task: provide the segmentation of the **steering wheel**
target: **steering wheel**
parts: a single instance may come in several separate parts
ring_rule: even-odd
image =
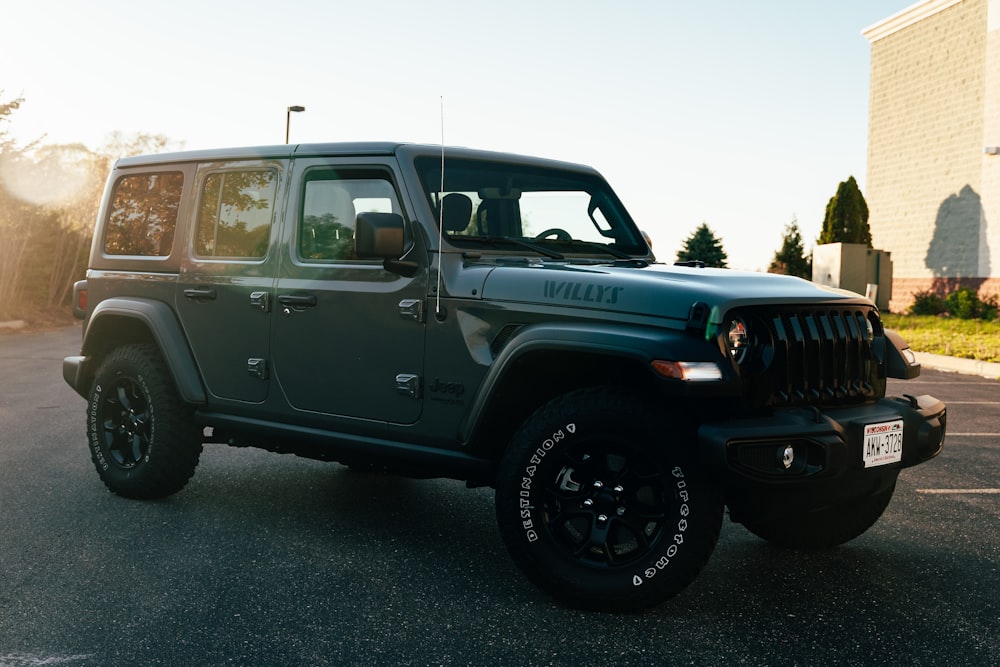
[[[553,236],[556,240],[568,241],[572,240],[571,234],[565,230],[560,228],[549,228],[533,237],[537,240],[545,239]]]

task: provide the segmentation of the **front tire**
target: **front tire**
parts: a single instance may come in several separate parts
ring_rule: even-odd
[[[135,499],[149,499],[169,496],[184,487],[196,468],[202,449],[201,433],[194,422],[191,409],[179,399],[170,374],[157,348],[151,345],[134,344],[116,348],[109,353],[97,371],[88,402],[87,427],[91,458],[104,484],[116,494]]]
[[[864,533],[876,523],[887,507],[894,493],[895,485],[895,479],[890,486],[870,496],[804,513],[786,512],[771,515],[766,519],[750,517],[743,520],[743,525],[755,535],[776,545],[788,548],[813,549],[828,549],[850,541]]]
[[[579,607],[606,610],[638,610],[654,606],[683,590],[704,567],[719,537],[724,504],[718,486],[704,478],[693,454],[693,431],[679,427],[664,416],[662,410],[635,392],[610,388],[582,389],[556,398],[529,418],[515,435],[500,464],[495,508],[501,532],[511,557],[531,581],[563,602]]]

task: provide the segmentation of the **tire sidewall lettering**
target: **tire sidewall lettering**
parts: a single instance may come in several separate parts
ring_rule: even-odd
[[[523,468],[519,493],[519,509],[524,536],[528,543],[534,543],[540,538],[533,513],[539,508],[532,502],[533,483],[539,467],[558,442],[561,442],[576,432],[576,423],[570,423],[546,437],[528,458],[528,464]]]
[[[114,390],[114,382],[102,383],[100,375],[95,381],[87,411],[87,428],[88,442],[97,466],[102,470],[106,472],[112,468],[112,463],[109,458],[101,436],[102,424],[102,414],[101,405],[104,400],[105,384],[110,392]],[[146,377],[142,372],[131,372],[119,368],[111,371],[115,379],[130,378],[138,384],[143,395],[148,421],[149,434],[146,452],[137,465],[148,463],[153,452],[156,440],[155,433],[156,428],[155,405]]]
[[[681,547],[684,543],[684,537],[689,525],[687,518],[691,512],[688,502],[690,496],[683,470],[680,466],[675,466],[671,471],[671,477],[675,480],[676,498],[682,502],[677,511],[682,518],[677,521],[676,528],[664,555],[660,556],[653,565],[646,568],[640,573],[635,573],[632,578],[633,586],[639,586],[652,579],[667,568],[671,561],[675,559],[681,551]]]
[[[87,412],[87,426],[88,440],[95,462],[102,470],[107,471],[110,465],[104,454],[99,435],[99,421],[98,416],[100,411],[99,407],[102,400],[103,390],[102,386],[98,381],[94,386]]]
[[[136,379],[142,390],[146,403],[146,408],[148,416],[148,425],[149,433],[147,446],[147,450],[143,458],[143,462],[149,462],[150,457],[153,453],[156,441],[155,432],[156,428],[155,407],[156,403],[153,399],[145,377],[143,373],[140,372],[136,374]]]
[[[685,534],[689,526],[690,504],[690,492],[684,468],[676,464],[663,476],[674,498],[672,511],[677,518],[673,535],[663,535],[669,545],[651,556],[651,560],[636,571],[626,574],[634,586],[640,586],[668,568],[670,564],[681,553]],[[521,471],[520,484],[518,491],[518,515],[525,540],[531,545],[540,539],[539,529],[543,524],[539,515],[540,507],[532,499],[540,469],[557,444],[569,444],[568,439],[577,432],[577,425],[572,422],[544,437],[531,453]]]
[[[595,386],[576,389],[552,398],[533,412],[513,435],[499,463],[496,481],[495,508],[504,543],[517,565],[534,584],[572,606],[609,611],[646,609],[677,594],[697,576],[714,548],[722,524],[724,500],[720,487],[698,466],[694,425],[675,409],[664,409],[659,400],[634,389],[616,386]]]

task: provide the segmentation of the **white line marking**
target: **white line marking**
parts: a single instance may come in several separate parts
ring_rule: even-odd
[[[1000,488],[988,488],[986,489],[916,489],[917,493],[930,494],[936,495],[965,494],[994,495],[1000,495]]]
[[[0,655],[0,667],[46,667],[56,665],[61,665],[93,659],[93,655],[85,654],[65,656],[49,656],[24,653],[18,653],[16,654]]]
[[[904,380],[892,378],[890,381],[896,381],[900,383],[900,386],[905,386],[917,384],[933,384],[937,386],[982,385],[986,383],[982,381],[940,381],[936,379],[928,378],[916,378],[909,380]],[[988,377],[983,380],[989,381]]]
[[[1000,405],[1000,401],[948,401],[946,405]]]

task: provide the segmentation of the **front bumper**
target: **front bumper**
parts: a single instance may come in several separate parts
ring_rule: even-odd
[[[884,398],[875,403],[822,411],[815,408],[793,408],[778,410],[765,417],[706,423],[698,429],[699,444],[705,463],[724,478],[731,512],[738,515],[745,511],[757,514],[779,504],[787,507],[790,502],[804,510],[815,509],[870,495],[893,485],[900,469],[916,465],[935,457],[942,449],[946,428],[946,406],[936,398],[925,395],[920,397]],[[866,468],[862,452],[865,425],[903,420],[902,456],[899,462]]]
[[[73,356],[67,357],[63,360],[62,372],[65,382],[77,392],[82,397],[87,398],[87,394],[93,374],[90,368],[89,358],[84,356]]]

